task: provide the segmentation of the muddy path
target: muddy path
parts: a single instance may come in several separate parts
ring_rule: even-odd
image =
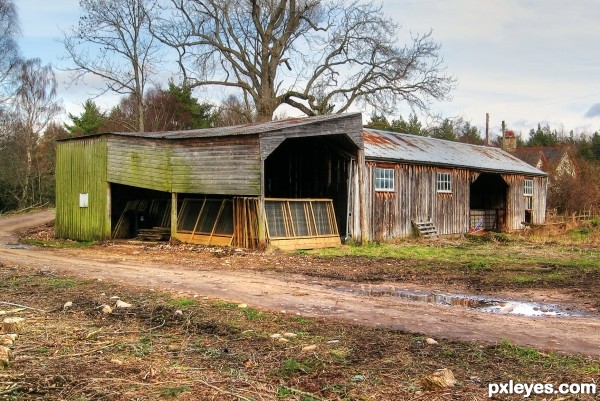
[[[176,293],[213,297],[235,302],[242,302],[254,307],[295,314],[345,320],[364,325],[377,326],[423,334],[437,338],[446,338],[466,341],[475,340],[494,343],[507,339],[516,344],[552,351],[590,355],[600,355],[600,319],[596,317],[544,317],[538,318],[482,313],[463,308],[450,307],[395,298],[370,296],[354,292],[336,290],[340,282],[301,275],[275,272],[231,271],[224,270],[191,268],[179,265],[176,258],[169,262],[98,257],[88,251],[79,253],[68,250],[54,250],[15,246],[19,230],[41,224],[54,218],[52,211],[0,218],[0,263],[85,278],[92,278]]]

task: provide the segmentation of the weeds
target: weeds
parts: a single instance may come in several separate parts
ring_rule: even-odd
[[[191,391],[189,386],[181,386],[179,387],[167,388],[163,389],[160,393],[160,396],[163,397],[175,398],[179,396],[180,394]]]
[[[180,308],[185,308],[197,305],[198,304],[196,300],[195,299],[183,298],[177,298],[169,301],[169,304],[175,307]]]

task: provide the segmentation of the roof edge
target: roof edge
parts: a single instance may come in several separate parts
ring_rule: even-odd
[[[512,170],[506,169],[502,170],[498,169],[488,169],[465,165],[457,165],[433,162],[415,161],[409,160],[373,157],[365,156],[365,161],[379,161],[394,164],[407,164],[423,166],[429,166],[449,168],[455,168],[474,171],[503,174],[515,174],[527,176],[532,176],[547,177],[548,174],[538,169],[539,173],[519,171],[520,170]]]

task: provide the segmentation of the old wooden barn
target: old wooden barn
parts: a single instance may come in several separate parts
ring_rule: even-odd
[[[544,221],[546,177],[544,173],[498,149],[371,130],[363,130],[361,113],[284,120],[233,127],[158,133],[104,133],[59,141],[57,147],[56,186],[56,232],[58,237],[82,240],[105,240],[111,238],[176,238],[185,242],[255,248],[268,245],[286,249],[296,249],[335,246],[348,237],[358,241],[373,239],[384,240],[414,234],[413,222],[429,221],[443,234],[463,233],[478,224],[490,229],[520,229],[523,222],[540,223]]]
[[[379,240],[410,236],[415,233],[415,224],[430,223],[439,235],[463,233],[475,228],[510,231],[524,228],[526,224],[542,224],[545,220],[547,175],[499,148],[473,145],[419,136],[365,129],[363,135],[366,161],[364,191],[365,195],[364,204],[369,238]],[[354,218],[352,227],[359,227],[359,222]]]

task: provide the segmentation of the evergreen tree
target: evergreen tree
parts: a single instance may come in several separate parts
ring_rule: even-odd
[[[539,122],[538,125],[537,130],[531,129],[529,135],[529,139],[526,145],[531,147],[538,146],[555,146],[559,144],[559,140],[558,133],[554,130],[553,132],[547,124],[543,128]]]
[[[76,116],[70,113],[68,116],[72,123],[71,125],[65,123],[65,127],[72,136],[78,136],[87,135],[100,132],[105,125],[107,119],[105,113],[101,112],[96,104],[89,98],[83,105],[84,111],[80,116]]]
[[[197,129],[214,127],[217,120],[217,113],[213,112],[214,106],[208,103],[200,103],[197,98],[193,97],[191,88],[182,86],[177,86],[171,80],[167,92],[173,98],[175,105],[173,112],[173,118],[185,126],[185,129]]]
[[[439,126],[432,127],[430,136],[434,138],[448,140],[453,141],[457,141],[458,139],[454,129],[454,124],[449,118],[445,118]]]
[[[591,139],[591,153],[595,159],[600,160],[600,133],[596,132],[595,132]]]
[[[390,131],[391,129],[391,125],[387,118],[385,116],[374,113],[371,117],[370,121],[364,127],[368,128],[386,131]]]

